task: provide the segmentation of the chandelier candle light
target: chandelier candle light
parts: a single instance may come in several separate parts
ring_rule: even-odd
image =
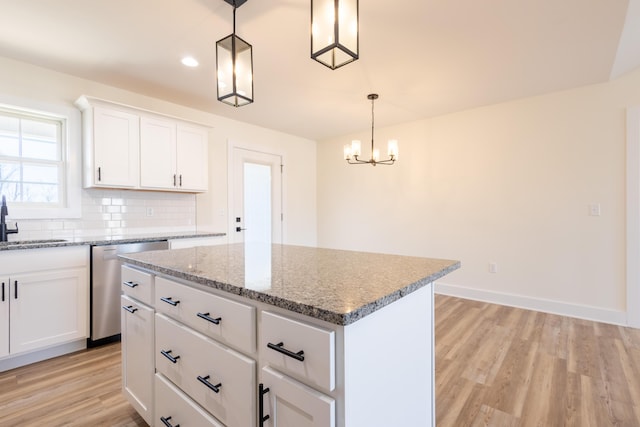
[[[248,43],[236,35],[236,24],[235,19],[236,13],[236,9],[248,0],[223,0],[227,3],[233,6],[233,33],[230,35],[216,42],[216,52],[217,94],[218,100],[224,103],[237,107],[246,105],[253,102],[252,46]]]
[[[350,164],[370,164],[374,166],[378,164],[385,165],[392,165],[398,158],[398,140],[388,140],[388,158],[380,161],[380,150],[374,147],[374,101],[379,97],[378,94],[370,94],[366,97],[373,102],[371,112],[372,117],[371,124],[371,158],[368,160],[362,160],[359,158],[361,155],[361,140],[353,140],[351,145],[344,145],[344,159]]]

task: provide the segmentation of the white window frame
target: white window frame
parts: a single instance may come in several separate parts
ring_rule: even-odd
[[[56,206],[45,206],[36,203],[31,206],[25,203],[11,205],[8,201],[9,209],[8,218],[12,221],[18,221],[22,219],[54,219],[81,218],[81,147],[80,143],[81,137],[81,125],[80,112],[71,105],[51,104],[32,100],[0,95],[0,109],[8,111],[14,114],[21,114],[44,118],[61,122],[62,127],[61,144],[61,150],[63,174],[60,191],[60,204]]]

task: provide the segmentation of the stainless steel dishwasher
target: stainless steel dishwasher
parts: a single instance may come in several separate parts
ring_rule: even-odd
[[[161,241],[98,246],[91,246],[91,315],[90,324],[91,332],[87,344],[91,347],[113,341],[119,340],[121,331],[120,317],[121,313],[120,305],[121,287],[121,262],[117,256],[121,254],[154,250],[168,249],[168,241]]]

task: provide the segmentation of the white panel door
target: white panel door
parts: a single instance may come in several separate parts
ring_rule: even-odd
[[[230,195],[232,209],[230,234],[232,242],[269,243],[282,243],[282,157],[278,155],[249,150],[233,146],[232,164],[230,180],[231,184]]]
[[[88,287],[86,269],[82,268],[26,274],[15,275],[11,277],[11,285],[9,289],[10,307],[10,352],[14,354],[54,344],[62,343],[87,337],[87,331]]]
[[[93,135],[95,172],[94,181],[98,186],[136,187],[138,183],[139,169],[138,165],[139,157],[139,116],[116,110],[112,110],[100,107],[94,107]]]
[[[158,119],[143,116],[140,120],[140,186],[145,188],[164,189],[175,189],[177,184],[176,167],[176,126],[174,121]]]

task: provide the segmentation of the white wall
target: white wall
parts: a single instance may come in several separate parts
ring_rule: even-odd
[[[210,189],[207,193],[185,199],[185,195],[173,195],[165,192],[166,200],[173,200],[188,210],[195,207],[196,212],[187,213],[187,222],[176,221],[176,227],[186,226],[189,219],[195,219],[199,230],[227,232],[227,140],[238,140],[260,145],[267,151],[282,154],[289,164],[286,168],[284,188],[285,235],[289,239],[287,243],[316,245],[316,143],[312,141],[227,119],[208,113],[76,77],[4,58],[0,58],[0,95],[30,99],[42,103],[71,106],[80,95],[85,94],[202,123],[212,127],[210,134]],[[65,222],[80,231],[86,224],[88,212],[83,212],[83,219]],[[47,221],[40,223],[29,221],[33,232],[46,230],[47,225],[55,222]],[[86,199],[105,197],[84,191],[83,196],[83,207],[91,205]],[[144,232],[144,223],[136,222],[136,233]],[[111,195],[117,199],[128,198],[117,192]],[[126,233],[129,229],[126,223],[120,229]],[[154,233],[160,225],[154,223]],[[157,197],[147,193],[150,200]],[[171,225],[161,224],[171,229]],[[58,221],[64,227],[64,221]]]
[[[400,145],[400,160],[393,166],[347,165],[342,158],[342,147],[352,139],[369,139],[368,131],[320,142],[318,146],[318,246],[456,259],[463,263],[460,270],[444,278],[437,288],[442,292],[616,323],[624,323],[626,306],[625,263],[625,112],[628,105],[640,104],[640,69],[612,82],[510,102],[376,130],[376,141],[384,151],[387,139],[398,138]],[[600,203],[602,216],[589,216],[588,205]],[[488,273],[489,262],[497,263],[498,273]]]

